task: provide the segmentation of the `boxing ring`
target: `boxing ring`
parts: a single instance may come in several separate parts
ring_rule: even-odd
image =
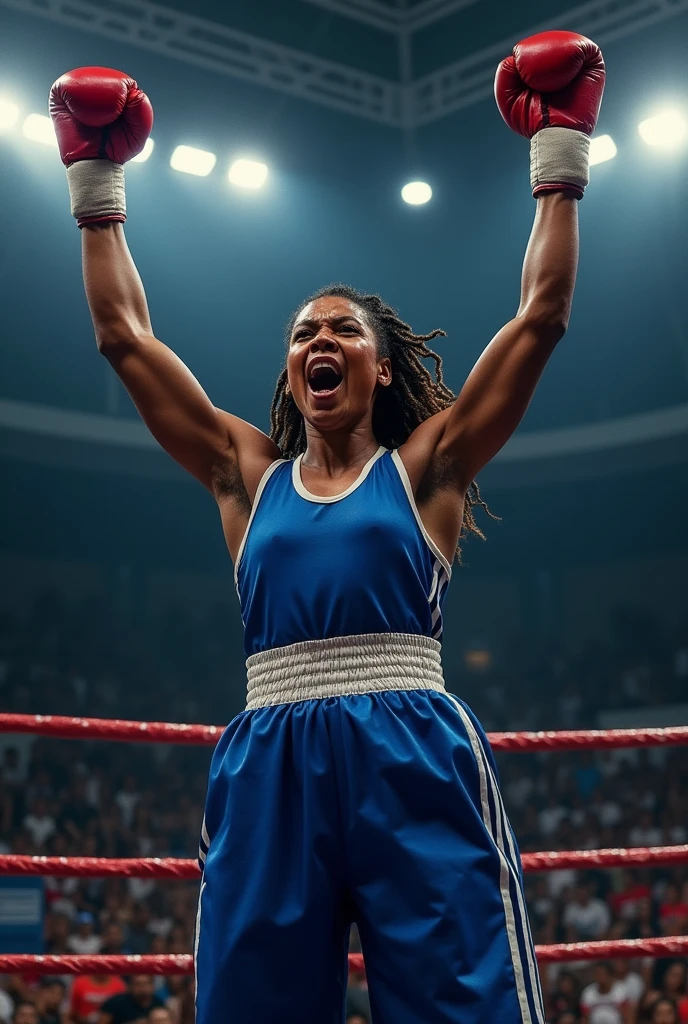
[[[0,714],[0,733],[29,733],[53,738],[200,745],[215,745],[225,727],[215,726],[55,716]],[[120,858],[1,855],[0,875],[94,878],[131,877],[165,880],[200,880],[200,870],[195,859],[171,858]],[[494,751],[517,752],[544,752],[640,748],[681,745],[688,745],[688,726],[661,728],[491,733],[487,735]],[[0,954],[0,973],[81,974],[115,974],[188,975],[194,972],[192,955],[161,954],[153,955],[62,955]],[[524,853],[521,858],[524,873],[564,869],[635,867],[688,864],[688,844],[672,846]],[[544,963],[618,958],[683,956],[688,954],[688,935],[659,938],[536,945],[537,961]],[[364,970],[362,954],[349,954],[350,969]]]

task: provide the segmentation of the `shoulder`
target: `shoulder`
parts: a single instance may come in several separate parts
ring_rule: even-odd
[[[276,444],[270,437],[258,428],[244,420],[217,407],[216,411],[230,439],[234,445],[247,445],[255,454],[261,454],[272,459],[279,458],[280,454]]]
[[[101,1007],[102,1011],[110,1013],[120,1007],[127,997],[126,992],[119,991],[104,1001]]]
[[[593,983],[584,988],[581,994],[580,1000],[582,1005],[589,1004],[597,999],[598,995],[597,985]]]

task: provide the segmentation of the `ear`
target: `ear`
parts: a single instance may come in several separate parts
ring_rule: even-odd
[[[387,356],[386,358],[381,359],[378,365],[378,371],[377,380],[379,386],[386,387],[392,383],[392,374],[391,361]]]

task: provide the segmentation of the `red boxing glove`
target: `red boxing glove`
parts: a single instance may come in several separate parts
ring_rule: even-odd
[[[534,196],[554,190],[572,189],[580,198],[588,181],[589,138],[596,125],[605,84],[605,66],[601,50],[594,42],[576,33],[552,31],[533,36],[518,43],[511,55],[499,65],[495,81],[495,94],[499,110],[507,124],[516,132],[532,140],[531,182]]]
[[[49,105],[62,160],[67,168],[73,212],[79,225],[101,221],[123,221],[127,218],[124,191],[123,164],[142,151],[153,125],[153,110],[147,97],[132,78],[117,70],[95,67],[78,68],[62,76],[51,87]]]

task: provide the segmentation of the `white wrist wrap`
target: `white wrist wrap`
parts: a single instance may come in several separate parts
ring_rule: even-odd
[[[589,161],[590,139],[585,133],[573,129],[558,127],[549,127],[538,131],[531,140],[531,185],[533,190],[545,185],[568,185],[583,192],[589,181]]]
[[[78,160],[66,169],[71,201],[71,213],[78,221],[104,219],[117,216],[126,217],[126,206],[124,182],[124,165],[105,159]]]

